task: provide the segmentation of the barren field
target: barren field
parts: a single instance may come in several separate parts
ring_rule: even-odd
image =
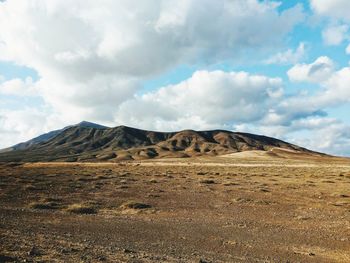
[[[0,262],[188,262],[350,262],[350,163],[347,159],[321,158],[289,158],[268,154],[250,153],[208,158],[163,160],[122,163],[5,163],[0,166]]]

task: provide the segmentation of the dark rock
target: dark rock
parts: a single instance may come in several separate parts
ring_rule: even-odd
[[[16,258],[4,255],[0,255],[0,261],[1,263],[10,262],[14,262],[18,260]]]
[[[36,247],[32,247],[30,251],[28,253],[29,256],[35,256],[33,257],[37,256],[41,256],[42,255],[41,251],[37,248]]]
[[[105,261],[108,259],[104,256],[99,256],[98,259],[100,261]]]

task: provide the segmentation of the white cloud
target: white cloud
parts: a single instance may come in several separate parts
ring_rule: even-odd
[[[316,59],[313,63],[309,64],[297,64],[290,69],[287,73],[290,80],[294,82],[302,82],[321,83],[326,80],[331,76],[334,71],[334,63],[329,57],[324,56]]]
[[[49,78],[44,77],[39,80],[36,85],[40,91],[41,96],[45,99],[45,102],[53,108],[55,112],[59,113],[63,118],[72,123],[79,122],[83,119],[87,119],[101,122],[105,122],[111,120],[116,107],[126,99],[132,97],[135,92],[139,89],[139,81],[135,78],[120,76],[107,76],[97,74],[90,78],[88,82],[71,82],[67,83],[59,77],[53,76]]]
[[[310,3],[312,8],[316,13],[321,15],[345,20],[350,21],[350,13],[348,12],[350,8],[350,2],[347,0],[310,0]]]
[[[58,0],[47,1],[43,0],[12,0],[0,3],[0,59],[5,59],[35,69],[40,77],[37,86],[43,99],[57,111],[69,117],[73,115],[77,118],[88,118],[96,120],[111,120],[113,115],[112,109],[133,95],[141,86],[140,82],[147,78],[156,76],[181,64],[214,63],[237,58],[249,50],[258,53],[280,44],[283,38],[304,17],[301,4],[279,14],[276,5],[256,0],[245,1],[241,0],[184,0],[180,1],[156,0],[145,1],[127,0],[103,0],[99,1],[85,0],[64,1]]]
[[[332,74],[331,76],[324,84],[325,90],[319,94],[316,98],[319,103],[322,103],[327,106],[335,106],[341,103],[346,103],[350,102],[350,91],[349,87],[350,79],[350,67],[345,67]]]
[[[339,121],[330,121],[328,124],[326,120],[326,125],[320,125],[317,129],[313,129],[305,136],[298,138],[294,138],[293,140],[296,144],[303,145],[308,148],[313,149],[317,151],[335,155],[350,156],[350,126],[347,125]]]
[[[157,129],[166,128],[170,124],[178,129],[185,128],[199,128],[203,129],[211,127],[222,127],[231,123],[238,123],[256,121],[262,118],[269,110],[272,105],[282,97],[282,80],[277,78],[269,78],[264,76],[252,75],[244,72],[202,71],[196,71],[192,77],[178,84],[162,88],[157,91],[144,94],[126,102],[121,105],[116,115],[116,122],[151,128],[158,124]]]
[[[286,126],[275,124],[265,125],[253,123],[246,123],[235,126],[235,130],[240,131],[270,136],[281,139],[312,150],[330,154],[348,156],[350,155],[350,127],[340,121],[333,118],[316,116],[311,116],[301,119],[296,119]]]
[[[7,80],[7,82],[4,78],[2,81],[0,77],[0,94],[8,95],[23,96],[38,96],[38,91],[36,86],[31,77],[27,77],[27,78],[23,80],[21,79],[15,79]]]
[[[350,55],[350,44],[349,44],[346,49],[346,54]]]
[[[265,61],[268,64],[287,64],[285,65],[291,64],[295,64],[297,63],[304,58],[305,54],[305,43],[301,42],[296,50],[290,49],[286,50],[288,51],[278,53],[275,55],[274,55]]]
[[[349,34],[350,12],[347,10],[350,10],[350,1],[346,0],[310,0],[310,4],[312,9],[319,17],[328,19],[328,27],[323,30],[322,35],[325,45],[337,45],[341,44],[345,40],[349,40],[350,36]]]
[[[349,26],[344,24],[342,25],[335,25],[327,27],[322,33],[323,41],[324,41],[326,45],[338,45],[342,43],[345,39],[348,39],[348,34]]]
[[[307,65],[303,65],[292,68],[293,71],[289,71],[290,78],[295,81],[306,81],[315,83],[320,85],[321,88],[317,90],[312,95],[306,94],[295,95],[285,98],[277,107],[281,123],[287,124],[292,120],[301,119],[310,116],[323,116],[327,115],[324,109],[340,106],[341,105],[350,102],[350,91],[348,83],[350,83],[350,67],[345,67],[338,70],[334,70],[333,63],[324,63],[329,59],[322,59],[323,63],[316,63],[319,59],[314,63]],[[310,74],[310,69],[316,65],[315,71],[320,71],[314,74]]]

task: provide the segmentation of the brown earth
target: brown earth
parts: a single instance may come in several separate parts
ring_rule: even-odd
[[[350,161],[346,159],[297,155],[292,152],[277,150],[268,152],[253,151],[218,157],[205,157],[189,159],[173,159],[117,163],[3,163],[0,168],[0,262],[137,262],[328,262],[350,262]]]

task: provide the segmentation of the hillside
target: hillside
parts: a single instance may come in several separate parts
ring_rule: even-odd
[[[274,148],[279,148],[286,149],[297,152],[312,154],[316,153],[292,144],[276,139],[269,137],[251,134],[221,130],[201,131],[187,130],[176,132],[159,132],[143,130],[124,126],[119,126],[114,128],[110,128],[90,123],[84,123],[67,127],[63,129],[49,133],[49,139],[47,134],[36,138],[24,144],[18,144],[22,147],[12,147],[11,151],[4,152],[0,154],[0,161],[108,161],[135,160],[155,158],[191,157],[205,155],[213,156],[246,151],[255,150],[268,151]],[[45,138],[39,141],[37,138]]]
[[[65,130],[72,127],[79,127],[94,128],[99,129],[108,127],[97,124],[85,121],[83,121],[75,125],[68,126],[62,129],[51,131],[47,133],[38,136],[25,142],[20,143],[10,147],[4,149],[0,149],[0,153],[15,151],[20,150],[24,150],[32,146],[40,143],[45,142],[53,138]]]

